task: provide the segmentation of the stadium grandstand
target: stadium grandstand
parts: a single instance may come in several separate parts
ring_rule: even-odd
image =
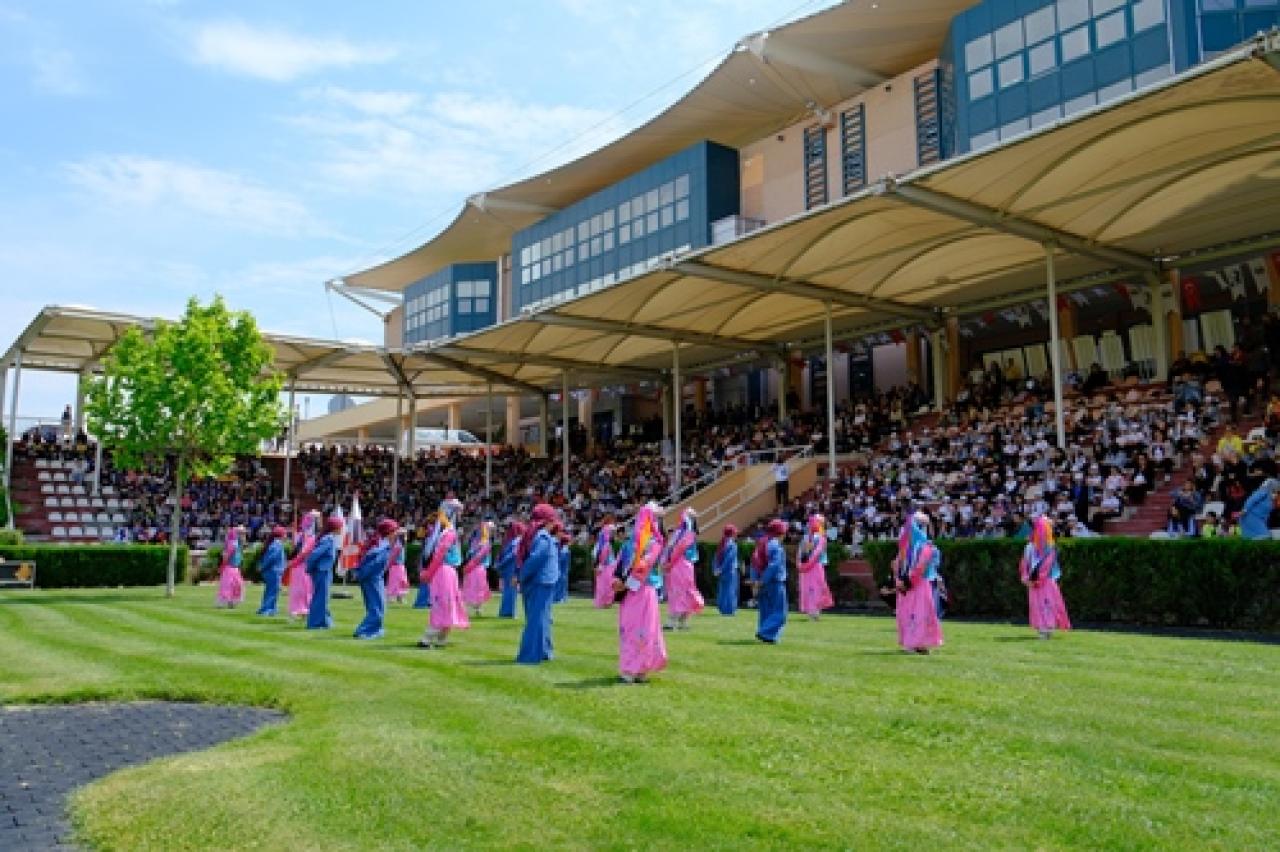
[[[1280,185],[1280,4],[1246,0],[1030,0],[850,2],[742,40],[709,76],[658,117],[602,149],[556,169],[474,196],[440,234],[407,254],[325,285],[385,318],[383,345],[362,346],[268,335],[290,392],[345,393],[372,401],[290,428],[275,448],[219,480],[193,483],[183,499],[184,536],[198,544],[233,522],[258,530],[308,507],[346,506],[357,492],[369,512],[394,514],[418,526],[445,491],[468,493],[500,515],[546,495],[569,509],[580,531],[653,497],[698,508],[709,536],[727,522],[745,527],[778,508],[776,483],[788,482],[780,511],[798,525],[809,508],[821,505],[850,546],[897,529],[905,505],[928,504],[953,536],[1019,535],[1031,514],[1049,512],[1072,534],[1195,534],[1225,528],[1256,480],[1273,474],[1280,412],[1271,395],[1280,354],[1280,234],[1275,219]],[[11,439],[6,475],[21,527],[50,538],[157,538],[167,472],[119,472],[74,422],[68,432],[15,429],[22,370],[91,371],[122,330],[151,320],[57,306],[44,310],[3,356]],[[484,452],[418,445],[422,421],[484,435]]]

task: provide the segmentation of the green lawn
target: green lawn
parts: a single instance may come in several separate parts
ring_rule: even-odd
[[[672,666],[647,686],[616,686],[615,614],[575,601],[556,610],[557,662],[536,669],[510,665],[521,625],[485,617],[443,652],[415,649],[423,614],[393,606],[387,640],[361,644],[347,638],[359,615],[357,601],[335,601],[339,629],[325,635],[212,607],[214,591],[184,588],[173,602],[150,590],[0,593],[0,699],[6,702],[158,697],[264,704],[288,709],[293,721],[234,743],[118,773],[78,794],[73,813],[87,842],[112,849],[615,848],[987,847],[1280,849],[1280,646],[1081,632],[1040,643],[1025,627],[948,623],[946,648],[929,658],[896,653],[891,619],[829,617],[816,624],[793,618],[777,648],[753,644],[754,612],[697,618],[691,632],[667,637]]]

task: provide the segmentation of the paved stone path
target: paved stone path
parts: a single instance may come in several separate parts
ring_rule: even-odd
[[[139,764],[167,755],[204,749],[285,719],[284,713],[256,708],[161,702],[20,707],[0,707],[0,850],[38,850],[73,846],[65,799],[74,790],[123,767]]]

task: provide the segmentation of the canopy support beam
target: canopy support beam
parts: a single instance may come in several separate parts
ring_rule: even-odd
[[[884,194],[898,198],[911,205],[993,230],[1042,243],[1050,242],[1071,253],[1142,273],[1158,271],[1158,265],[1154,260],[1135,253],[1090,241],[1075,235],[966,200],[947,195],[916,184],[886,180],[882,185]]]
[[[14,371],[14,377],[7,437],[6,435],[4,481],[8,520],[6,525],[10,529],[14,529],[15,525],[11,490],[13,458],[13,446],[16,439],[16,417],[20,394],[20,385],[22,369],[22,349],[17,347],[13,357]]]
[[[706,278],[751,289],[759,292],[784,294],[847,307],[881,311],[915,321],[936,322],[936,316],[932,309],[905,304],[895,300],[883,299],[835,290],[799,279],[779,278],[747,271],[726,268],[696,260],[685,260],[672,265],[672,270],[689,276]]]
[[[824,307],[825,356],[828,458],[828,480],[833,483],[836,479],[835,409],[834,368],[831,314],[831,303],[827,302]]]
[[[433,351],[442,353],[461,359],[480,357],[510,364],[537,366],[574,371],[587,371],[602,374],[634,378],[638,380],[652,380],[661,375],[661,371],[632,367],[617,367],[605,364],[588,362],[557,356],[516,352],[507,353],[491,349],[476,349],[459,346],[445,346]]]
[[[672,411],[673,433],[673,470],[671,499],[673,504],[679,501],[681,492],[682,480],[682,424],[683,390],[680,360],[680,344],[673,341],[672,352]]]
[[[485,441],[486,445],[485,458],[485,493],[487,501],[492,499],[492,466],[493,426],[493,387],[491,383],[487,385],[486,404],[486,420]]]
[[[282,495],[284,502],[288,503],[290,498],[291,468],[293,449],[295,422],[294,412],[295,398],[295,392],[294,377],[290,377],[288,390],[287,419],[284,470],[282,486]],[[393,480],[393,496],[394,494],[394,478]]]
[[[569,418],[569,371],[562,371],[561,404],[561,434],[562,440],[561,444],[562,462],[562,491],[566,504],[570,498],[569,491],[569,465],[570,443]]]
[[[736,351],[761,351],[776,348],[776,344],[766,341],[753,341],[639,323],[548,313],[530,314],[530,319],[545,324],[585,330],[628,335],[668,341],[681,341],[686,343]]]
[[[540,394],[544,391],[535,385],[504,375],[496,371],[480,366],[474,365],[462,360],[430,350],[415,350],[419,356],[451,369],[457,370],[490,383],[505,385],[534,394]]]

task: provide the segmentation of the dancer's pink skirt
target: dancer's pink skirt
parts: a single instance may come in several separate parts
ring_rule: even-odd
[[[700,613],[704,608],[705,604],[703,597],[697,588],[693,564],[684,558],[680,558],[672,565],[667,581],[668,605],[670,615],[675,616]]]
[[[470,626],[455,567],[451,565],[445,564],[439,568],[430,584],[431,608],[429,624],[432,630],[466,629]]]
[[[619,647],[620,653],[619,670],[623,676],[634,677],[666,668],[667,657],[656,590],[646,582],[639,590],[628,591],[619,609]]]

